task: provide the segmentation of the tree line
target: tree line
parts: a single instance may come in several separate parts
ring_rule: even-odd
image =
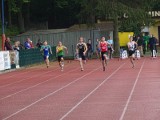
[[[145,25],[149,25],[153,23],[154,22],[149,15],[147,11],[156,10],[160,7],[160,1],[158,0],[133,0],[135,1],[129,0],[5,0],[5,20],[7,25],[10,26],[17,25],[20,31],[20,32],[24,32],[32,27],[32,24],[36,23],[47,22],[48,22],[49,29],[50,28],[65,28],[70,26],[74,24],[78,24],[83,23],[93,27],[94,29],[94,25],[98,19],[104,21],[112,21],[114,24],[114,38],[116,46],[118,46],[119,46],[118,37],[118,31],[133,31],[137,33],[140,32],[141,28]],[[117,47],[117,51],[119,48]]]

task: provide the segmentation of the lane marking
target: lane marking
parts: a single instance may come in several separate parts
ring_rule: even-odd
[[[12,73],[15,75],[6,76],[8,78],[3,78],[3,80],[10,78],[14,76],[17,76],[17,74],[20,75],[22,75],[26,73],[31,73],[29,72],[35,71],[35,69],[41,70],[42,69],[44,69],[44,66],[40,66],[39,69],[38,68],[37,66],[33,67],[27,68],[22,69],[24,68],[20,69],[18,69],[12,72],[7,72],[9,73],[13,74]],[[6,74],[1,74],[5,76]],[[23,73],[18,73],[18,72],[22,72]],[[53,68],[55,67],[51,67],[49,68]],[[28,70],[30,71],[27,71]]]
[[[39,75],[40,74],[26,78],[22,79],[18,81],[15,81],[15,82],[4,85],[0,86],[0,88],[3,88],[14,84],[22,82],[29,79],[41,76],[48,73],[53,72],[58,70],[60,68],[57,68],[55,69],[52,71],[53,70],[49,71],[48,71],[44,73]],[[68,66],[67,64],[66,66]],[[47,68],[46,67],[46,69],[47,69]]]
[[[12,96],[23,92],[28,90],[32,88],[34,88],[42,84],[50,81],[55,79],[56,78],[60,77],[64,75],[77,70],[78,69],[80,68],[75,68],[77,69],[74,69],[65,73],[58,75],[52,78],[48,79],[44,81],[34,85],[24,89],[14,93],[6,96],[2,98],[0,98],[0,100],[3,100],[7,98],[12,97]]]
[[[92,73],[96,71],[102,67],[98,67],[98,68],[93,70],[90,72],[89,72],[86,74],[80,77],[69,83],[64,86],[49,94],[43,97],[36,101],[25,107],[10,115],[2,119],[2,120],[6,120],[12,117],[25,110],[30,107],[31,107],[36,104],[45,99],[58,92],[69,86],[83,78]]]
[[[123,120],[125,114],[127,110],[129,104],[134,91],[136,86],[139,79],[140,74],[144,66],[145,60],[144,60],[142,65],[141,66],[140,70],[139,71],[134,84],[131,91],[126,103],[122,113],[119,120]]]
[[[58,120],[63,120],[65,118],[73,111],[83,102],[89,97],[91,96],[89,95],[91,95],[98,89],[106,82],[108,81],[108,79],[112,77],[116,72],[120,70],[120,68],[126,63],[122,63],[124,64],[120,65],[120,67],[119,67],[110,75],[105,79],[94,89],[86,96],[73,107],[65,114]]]
[[[32,86],[19,91],[11,94],[4,97],[0,98],[0,100],[3,100],[7,98],[12,97],[12,96],[17,94],[28,90],[42,84],[49,81],[54,80],[54,79],[59,77],[63,75],[74,71],[80,68],[75,68],[77,69],[74,69],[70,71],[57,76],[51,75],[55,77],[50,79],[49,79],[45,81],[39,83]],[[68,66],[67,64],[66,66]],[[47,74],[47,76],[48,76],[48,75]]]

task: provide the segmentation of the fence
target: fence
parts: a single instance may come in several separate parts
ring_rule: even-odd
[[[96,41],[96,39],[101,37],[103,36],[107,38],[109,35],[112,39],[113,37],[113,33],[112,31],[102,30],[86,30],[84,31],[67,32],[55,33],[44,33],[46,34],[38,33],[32,33],[25,35],[23,35],[15,36],[10,39],[14,40],[18,40],[23,44],[28,36],[31,40],[32,40],[34,45],[36,45],[38,39],[40,39],[42,41],[47,40],[49,45],[54,46],[56,46],[58,43],[58,41],[62,41],[63,44],[67,47],[69,52],[68,56],[74,56],[76,45],[78,43],[79,37],[83,36],[86,42],[87,42],[88,39],[91,39],[92,41],[93,50],[95,51]]]
[[[20,67],[30,65],[37,63],[43,62],[43,59],[42,52],[40,52],[40,49],[36,48],[37,49],[22,50],[19,52],[19,63]],[[52,47],[52,53],[53,53],[50,57],[49,56],[50,60],[55,60],[56,58],[56,48],[54,47]]]

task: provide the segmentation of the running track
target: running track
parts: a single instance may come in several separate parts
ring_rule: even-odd
[[[57,63],[52,63],[51,67],[47,69],[45,65],[41,65],[29,68],[2,74],[0,74],[0,120],[159,120],[160,118],[160,58],[153,60],[149,58],[144,58],[135,61],[137,66],[132,70],[129,59],[118,61],[116,58],[110,61],[105,72],[102,71],[102,67],[100,61],[96,60],[92,60],[87,62],[85,66],[85,71],[81,72],[77,61],[73,61],[70,63],[66,63],[64,72],[60,71]]]

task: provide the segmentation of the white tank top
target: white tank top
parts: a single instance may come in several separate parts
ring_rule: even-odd
[[[135,50],[135,46],[134,42],[130,42],[128,43],[129,49],[130,50],[134,51]]]

